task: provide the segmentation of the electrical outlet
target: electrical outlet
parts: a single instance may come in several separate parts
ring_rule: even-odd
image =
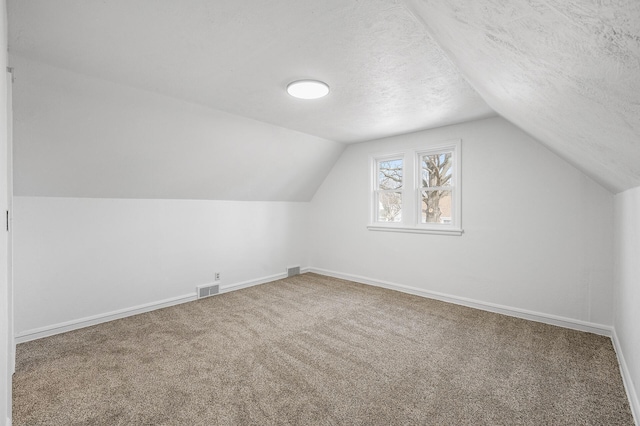
[[[219,281],[221,279],[220,277],[220,273],[218,272],[216,272],[215,275],[215,281]]]

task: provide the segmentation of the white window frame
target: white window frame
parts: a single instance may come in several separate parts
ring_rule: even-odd
[[[372,231],[383,231],[448,235],[462,235],[462,213],[461,150],[461,140],[457,139],[444,142],[440,144],[409,149],[399,153],[374,155],[370,157],[371,182],[370,201],[370,216],[367,228]],[[425,155],[432,155],[444,152],[452,152],[453,162],[451,189],[452,212],[451,223],[447,224],[437,223],[421,223],[422,190],[421,173],[421,157]],[[402,220],[398,222],[377,222],[377,181],[378,162],[391,159],[403,159],[402,215]]]
[[[404,153],[398,153],[372,157],[372,168],[371,166],[372,175],[371,182],[372,186],[371,197],[371,213],[370,222],[388,227],[402,227],[406,211],[405,201],[407,198],[406,185],[407,187],[406,164],[406,159]],[[379,162],[392,161],[393,160],[402,160],[403,173],[402,177],[403,181],[401,190],[381,190],[378,188]],[[398,222],[385,222],[377,220],[379,211],[378,196],[380,192],[401,192],[402,208],[401,212],[402,221]]]

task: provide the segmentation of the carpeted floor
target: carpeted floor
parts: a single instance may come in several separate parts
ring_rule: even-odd
[[[13,387],[13,425],[26,425],[401,425],[633,425],[611,339],[312,274],[305,274],[291,278],[123,319],[19,345]]]

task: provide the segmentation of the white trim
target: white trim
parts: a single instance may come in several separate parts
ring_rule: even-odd
[[[435,230],[439,233],[443,224],[422,223],[422,197],[421,192],[426,189],[447,188],[451,193],[452,221],[451,225],[443,225],[455,231],[462,228],[461,222],[462,184],[461,180],[462,175],[461,171],[462,143],[462,139],[452,139],[441,144],[414,151],[414,183],[416,191],[414,197],[416,213],[414,226],[422,229]],[[426,155],[438,155],[444,152],[452,152],[453,164],[452,182],[446,187],[438,187],[426,188],[422,187],[422,157]]]
[[[245,281],[220,287],[220,294],[221,294],[246,288],[275,281],[282,279],[287,278],[287,273],[280,273],[265,277],[252,280]],[[302,267],[301,272],[302,274]]]
[[[611,337],[619,363],[622,377],[636,425],[640,416],[640,405],[615,329],[609,326],[548,314],[525,310],[417,288],[355,275],[311,267],[305,267],[300,270],[301,274],[309,272],[389,289],[419,296],[506,315],[596,334]],[[50,336],[162,308],[197,300],[197,295],[194,293],[106,313],[30,330],[16,334],[15,339],[16,344]],[[220,294],[229,292],[287,278],[287,273],[281,273],[253,280],[249,280],[220,287]],[[6,425],[11,426],[13,420],[7,416]]]
[[[185,295],[122,309],[69,321],[25,331],[16,334],[15,341],[17,344],[50,336],[82,328],[143,313],[158,309],[196,300],[196,293]]]
[[[436,234],[437,235],[455,235],[459,236],[463,234],[464,231],[461,229],[453,229],[449,228],[437,229],[433,228],[411,227],[392,226],[374,225],[367,225],[367,229],[371,231],[397,232],[404,233]]]
[[[623,383],[625,388],[634,420],[636,425],[640,425],[640,403],[630,374],[628,368],[615,328],[613,328],[612,338],[613,344],[618,360]]]
[[[7,400],[0,403],[6,410],[6,425],[11,426],[12,398],[11,384],[12,376],[15,372],[15,355],[14,318],[14,282],[13,261],[14,257],[13,238],[13,159],[14,155],[13,140],[13,68],[7,67],[5,76],[6,82],[6,97],[3,101],[6,105],[6,129],[6,145],[2,148],[6,150],[5,162],[6,186],[2,191],[6,197],[6,205],[8,225],[7,233],[6,270],[6,311],[1,314],[6,318],[6,322],[2,325],[6,327],[6,345],[8,361],[7,365],[0,367],[7,372],[7,382],[3,383],[5,387],[8,383]],[[7,7],[4,1],[2,7]]]
[[[22,343],[70,331],[151,311],[197,300],[197,292],[180,296],[105,313],[29,330],[16,334],[15,339],[16,344]],[[282,273],[245,281],[220,287],[220,294],[238,290],[282,279],[287,277],[287,273]],[[308,268],[301,269],[301,273],[308,272]]]
[[[370,222],[375,223],[385,223],[383,222],[378,222],[379,206],[379,193],[381,192],[400,193],[402,206],[401,209],[401,215],[406,214],[404,206],[404,201],[406,198],[406,160],[404,151],[396,154],[370,155],[370,168],[371,172],[370,195]],[[402,185],[400,188],[392,190],[379,190],[379,163],[385,161],[393,161],[398,160],[402,161]]]
[[[338,278],[389,289],[437,300],[487,311],[548,324],[576,330],[588,332],[609,337],[612,335],[612,327],[604,325],[555,315],[520,309],[492,303],[426,290],[413,287],[351,274],[344,273],[311,267],[308,271],[323,275]]]
[[[369,155],[370,170],[369,217],[367,229],[373,231],[380,231],[445,235],[462,235],[462,139],[456,138],[437,144],[406,149],[392,154],[388,153],[373,153]],[[422,189],[421,174],[422,167],[421,159],[423,155],[437,154],[443,152],[451,152],[453,156],[453,178],[451,184],[446,187],[451,191],[452,223],[448,224],[441,224],[421,223],[421,193]],[[403,184],[400,190],[382,190],[378,189],[379,162],[395,160],[403,160]],[[402,199],[401,222],[388,222],[378,221],[379,206],[378,195],[385,192],[401,194]]]

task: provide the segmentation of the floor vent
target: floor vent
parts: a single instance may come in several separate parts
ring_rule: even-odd
[[[196,287],[197,291],[198,299],[218,294],[219,292],[219,287],[218,283],[213,285],[204,285]]]
[[[289,277],[290,277],[301,274],[300,273],[300,267],[298,266],[294,267],[291,267],[287,269],[288,278]]]

